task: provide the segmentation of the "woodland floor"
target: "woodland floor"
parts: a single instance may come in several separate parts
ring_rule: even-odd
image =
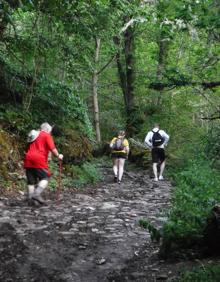
[[[153,182],[146,171],[138,169],[126,172],[124,176],[123,182],[120,186],[113,182],[111,167],[104,168],[105,180],[94,187],[81,190],[66,191],[62,196],[61,200],[57,203],[53,194],[46,194],[47,206],[31,207],[19,196],[13,197],[0,196],[0,282],[48,282],[108,282],[137,281],[141,282],[162,281],[169,281],[178,274],[181,270],[203,262],[187,261],[166,262],[158,258],[158,245],[151,241],[149,233],[139,226],[139,219],[148,219],[159,228],[166,221],[165,212],[169,205],[170,193],[173,188],[168,181]]]

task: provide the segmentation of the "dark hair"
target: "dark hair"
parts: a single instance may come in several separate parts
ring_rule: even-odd
[[[154,127],[156,127],[160,128],[160,124],[158,123],[154,123]]]

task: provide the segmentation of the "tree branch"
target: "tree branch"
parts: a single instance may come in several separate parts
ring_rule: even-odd
[[[200,84],[204,87],[203,88],[207,89],[205,88],[213,88],[219,86],[220,86],[220,81],[215,81],[217,82],[204,82]]]
[[[220,116],[216,116],[214,117],[203,117],[200,119],[205,120],[213,120],[220,119]]]
[[[97,75],[98,75],[105,70],[108,66],[114,59],[116,56],[116,54],[114,54],[104,66],[98,71],[97,70]]]
[[[177,81],[173,82],[164,83],[160,82],[152,82],[148,87],[151,89],[157,90],[161,90],[167,87],[174,87],[191,86],[195,86],[200,85],[205,89],[216,88],[214,87],[220,86],[220,81],[202,82],[183,81],[182,81]]]

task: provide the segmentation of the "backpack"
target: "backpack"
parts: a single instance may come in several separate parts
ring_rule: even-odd
[[[153,147],[157,147],[161,146],[164,142],[165,140],[163,136],[161,136],[161,134],[159,132],[159,130],[155,132],[153,130],[152,133],[153,131],[152,141]]]
[[[122,138],[116,138],[116,139],[113,144],[112,149],[116,151],[122,151],[124,148],[125,147],[123,143],[124,143],[124,139]]]

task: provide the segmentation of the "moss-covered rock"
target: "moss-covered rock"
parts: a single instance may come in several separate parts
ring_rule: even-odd
[[[129,140],[130,145],[130,149],[129,160],[136,163],[138,165],[147,168],[149,168],[151,164],[151,156],[150,152],[142,143],[131,138]]]
[[[89,139],[75,130],[71,129],[64,129],[64,137],[61,137],[59,141],[60,145],[60,148],[65,157],[65,162],[70,162],[76,164],[82,163],[84,161],[89,159],[92,155],[92,145]]]

